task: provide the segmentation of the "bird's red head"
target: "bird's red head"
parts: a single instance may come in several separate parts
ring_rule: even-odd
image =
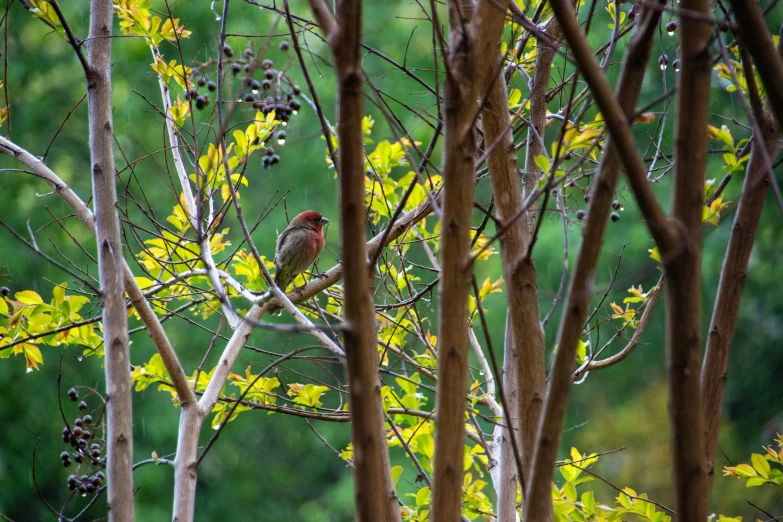
[[[299,214],[292,220],[291,225],[306,226],[314,229],[320,231],[325,224],[329,223],[329,220],[324,217],[321,213],[312,210],[308,210]]]

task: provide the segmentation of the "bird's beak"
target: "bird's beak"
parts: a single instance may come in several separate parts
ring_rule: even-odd
[[[329,223],[329,220],[327,218],[323,217],[320,220],[320,224],[323,225],[325,225]]]

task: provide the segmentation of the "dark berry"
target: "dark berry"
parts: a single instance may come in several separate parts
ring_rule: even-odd
[[[264,107],[264,103],[261,101],[256,101],[252,104],[255,109],[262,110]]]
[[[74,425],[80,427],[84,426],[83,425],[83,421],[82,418],[79,418],[77,417],[74,422]]]
[[[232,57],[233,55],[233,51],[231,47],[227,44],[224,44],[223,49],[223,53],[228,57]]]
[[[276,74],[275,70],[269,69],[265,71],[265,78],[270,80],[275,78]]]
[[[668,56],[666,55],[661,55],[658,60],[659,65],[661,69],[665,69],[668,63]]]
[[[209,81],[207,84],[207,89],[210,91],[216,91],[217,87],[216,83],[213,81]]]
[[[279,143],[281,144],[283,144],[279,142],[284,142],[287,137],[287,133],[284,131],[278,131],[276,135],[276,137]]]
[[[300,95],[302,94],[302,90],[300,86],[296,85],[294,85],[293,89],[293,93],[296,95]]]
[[[262,68],[266,70],[270,69],[273,65],[273,61],[269,59],[265,59],[262,63]]]
[[[67,480],[68,486],[74,488],[78,485],[79,481],[79,480],[77,476],[72,474],[68,476]]]
[[[251,59],[254,57],[254,53],[252,49],[249,48],[244,51],[245,58]]]
[[[616,212],[612,212],[610,216],[612,221],[615,222],[619,221],[620,217],[620,215]]]
[[[270,156],[264,156],[262,162],[264,168],[270,168],[272,164],[272,157]]]
[[[288,41],[284,41],[280,43],[279,47],[281,51],[288,51],[289,47],[289,45]]]
[[[232,73],[236,75],[237,74],[242,70],[242,66],[240,64],[236,63],[234,63],[231,68]]]
[[[244,66],[244,71],[249,74],[252,69],[251,65],[249,64]]]
[[[186,94],[187,99],[195,99],[198,95],[198,90],[195,88],[189,88]]]
[[[103,472],[100,471],[95,474],[95,478],[101,481],[103,481],[105,477],[103,473]]]
[[[93,477],[92,476],[91,482],[95,487],[99,487],[102,484],[103,480],[103,479],[97,476],[97,475]]]
[[[208,102],[208,97],[204,96],[198,96],[196,99],[196,107],[199,111],[203,109],[207,106]]]
[[[202,76],[198,78],[197,83],[199,87],[203,87],[207,85],[207,79]]]
[[[276,164],[280,162],[280,158],[278,155],[274,155],[272,156],[271,157],[271,164]]]
[[[72,431],[72,434],[76,437],[80,437],[83,433],[83,431],[81,427],[77,426],[75,426]]]
[[[244,98],[245,102],[251,103],[255,101],[255,96],[251,93],[247,93]]]
[[[68,390],[68,395],[69,399],[73,402],[76,402],[78,399],[78,393],[75,387]]]
[[[78,406],[81,411],[86,411],[88,407],[88,405],[85,401],[81,401]]]
[[[91,494],[95,492],[97,488],[95,486],[92,482],[88,482],[85,487],[86,492]]]
[[[251,88],[255,91],[259,90],[262,87],[260,82],[257,80],[252,80],[251,84]]]
[[[243,85],[243,87],[247,88],[251,86],[252,82],[253,81],[251,77],[245,76],[242,81]]]
[[[88,430],[84,429],[81,436],[84,439],[88,439],[92,437],[92,433]]]
[[[92,443],[90,447],[91,450],[100,450],[100,445],[97,443]]]
[[[679,71],[680,69],[680,61],[679,59],[675,59],[673,62],[673,67],[675,71]]]
[[[4,296],[8,296],[10,294],[10,290],[8,287],[2,286],[4,287],[0,287],[0,295]]]
[[[591,197],[589,193],[586,193],[584,196],[584,200],[585,202],[589,202]]]
[[[63,451],[60,455],[60,456],[62,460],[66,460],[70,459],[70,455],[69,452],[65,451]]]
[[[92,422],[92,416],[88,414],[83,417],[83,423],[86,425],[90,425]]]
[[[297,111],[301,109],[301,103],[297,100],[293,100],[289,103],[289,107],[295,111]]]
[[[666,28],[667,32],[670,34],[674,33],[677,28],[678,24],[675,20],[672,20],[667,23]]]
[[[91,456],[93,459],[97,459],[100,458],[101,454],[100,450],[96,449],[95,449],[91,451]]]
[[[615,210],[619,210],[621,207],[622,206],[619,200],[615,200],[612,202],[612,206]]]
[[[632,20],[636,17],[636,11],[635,6],[632,6],[628,13],[628,18]]]
[[[582,220],[585,218],[586,214],[586,212],[585,211],[580,209],[576,213],[576,217],[578,220]]]
[[[276,153],[275,152],[274,148],[270,147],[269,147],[265,150],[265,154],[268,156],[272,156]]]
[[[264,80],[261,84],[261,85],[264,90],[267,90],[271,88],[272,84],[273,83],[269,80]]]
[[[77,453],[74,457],[74,461],[77,463],[81,464],[83,461],[83,456],[81,453]]]

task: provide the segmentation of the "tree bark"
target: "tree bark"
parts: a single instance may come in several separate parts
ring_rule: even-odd
[[[707,473],[707,489],[709,493],[714,477],[714,460],[719,432],[724,389],[726,384],[730,350],[739,313],[742,295],[745,285],[747,269],[762,211],[764,200],[770,184],[768,164],[758,147],[766,146],[770,157],[774,157],[774,150],[778,134],[777,127],[770,121],[765,119],[758,122],[763,135],[754,144],[748,165],[721,272],[717,294],[707,338],[701,378],[701,393],[704,416],[704,438]]]
[[[506,338],[504,387],[507,399],[513,397],[514,408],[508,408],[517,416],[513,421],[517,428],[514,432],[507,432],[506,437],[513,436],[522,441],[519,445],[523,476],[528,471],[531,462],[535,436],[545,392],[544,341],[539,315],[536,272],[532,259],[526,257],[532,231],[526,215],[514,222],[500,239],[500,250],[509,309],[509,334]],[[489,170],[497,217],[500,223],[504,223],[518,214],[523,208],[523,199],[516,154],[509,122],[507,87],[503,75],[485,79],[483,91],[487,92],[482,119],[486,148],[493,147],[489,157]],[[499,499],[504,499],[502,512],[515,513],[516,481],[516,467],[510,445],[506,440],[501,451],[501,460],[506,470],[512,472],[511,479],[503,477]],[[513,355],[508,347],[519,347]],[[505,422],[511,427],[512,418]],[[512,520],[501,516],[501,520]],[[528,179],[536,180],[531,174]],[[507,492],[504,488],[513,489]]]
[[[711,32],[710,26],[689,16],[682,16],[679,24],[681,67],[678,84],[675,162],[672,215],[679,230],[680,244],[672,253],[661,252],[666,277],[666,339],[669,382],[669,409],[672,439],[673,479],[675,494],[675,509],[681,521],[703,520],[707,517],[708,500],[700,387],[701,315],[701,260],[705,174],[707,162],[708,134],[708,105],[712,63],[708,46]],[[682,10],[709,14],[708,0],[682,0]]]
[[[595,270],[618,179],[621,165],[615,140],[610,137],[597,177],[594,183],[576,263],[559,329],[556,355],[550,378],[544,411],[539,430],[524,512],[530,521],[546,520],[551,515],[551,482],[571,385],[576,349],[587,317],[594,281]],[[652,47],[654,33],[660,18],[660,10],[648,9],[641,13],[639,25],[626,54],[619,82],[617,98],[626,119],[633,116]],[[564,26],[571,30],[566,36],[573,47],[577,43],[573,35],[581,35],[568,8],[562,4],[561,8],[571,19]],[[599,68],[584,48],[585,43],[582,39],[580,67],[584,70],[585,57],[589,57],[594,71]]]
[[[111,66],[112,2],[108,0],[91,0],[88,51],[89,67],[86,71],[89,115],[90,145],[97,244],[103,320],[107,403],[107,481],[109,522],[128,522],[134,519],[132,463],[133,427],[128,332],[123,265],[124,260],[117,206],[113,149],[113,129],[111,95]]]
[[[464,447],[465,395],[467,384],[468,347],[468,294],[472,272],[467,269],[470,251],[471,214],[475,185],[473,181],[476,144],[473,122],[477,92],[471,71],[475,69],[472,32],[473,28],[462,16],[460,7],[454,0],[449,1],[450,33],[445,83],[444,110],[445,126],[444,137],[443,198],[441,234],[441,270],[438,346],[438,379],[436,395],[436,441],[434,461],[432,522],[456,522],[461,516]]]
[[[368,267],[365,214],[364,138],[362,132],[363,103],[361,55],[362,0],[341,0],[336,3],[336,22],[323,1],[311,0],[310,5],[334,54],[338,83],[338,121],[339,155],[337,168],[340,179],[341,246],[344,272],[345,312],[344,339],[348,373],[355,474],[354,487],[357,518],[362,521],[401,521],[401,515],[393,482],[384,426],[385,421],[380,393],[381,382],[378,370],[377,331]]]

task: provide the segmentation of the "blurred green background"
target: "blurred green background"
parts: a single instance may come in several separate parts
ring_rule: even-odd
[[[230,424],[200,468],[196,520],[339,521],[353,519],[352,471],[297,418],[251,411]],[[663,309],[661,301],[644,333],[643,342],[623,364],[592,374],[572,392],[562,449],[576,446],[583,452],[620,451],[601,458],[594,471],[620,487],[628,486],[670,506],[669,432],[666,405]],[[773,200],[768,198],[750,267],[730,365],[721,436],[719,466],[744,462],[783,429],[783,353],[781,349],[783,298],[778,287],[783,278],[783,232]],[[18,522],[54,519],[39,499],[32,482],[32,454],[37,446],[36,478],[46,500],[57,509],[70,496],[65,484],[68,471],[60,463],[62,422],[57,399],[58,349],[45,346],[42,370],[27,374],[21,357],[0,360],[0,512]],[[81,69],[68,44],[14,1],[7,14],[6,83],[11,109],[11,139],[38,156],[43,154],[61,123],[86,92]],[[129,193],[140,198],[139,183],[161,221],[171,211],[179,191],[169,178],[170,161],[158,152],[164,139],[163,122],[144,98],[159,106],[160,97],[148,49],[140,39],[114,39],[114,111],[118,169],[143,156],[153,154],[136,165]],[[306,105],[289,123],[287,144],[275,147],[283,161],[270,170],[262,169],[260,156],[247,172],[251,186],[242,192],[244,212],[254,221],[276,191],[291,190],[286,202],[289,215],[314,207],[332,220],[319,270],[333,266],[338,248],[337,181],[325,162],[325,148],[317,118]],[[432,82],[432,31],[416,2],[365,2],[365,42]],[[620,302],[632,284],[650,288],[659,275],[647,252],[653,245],[628,192],[622,189],[617,197],[625,204],[619,222],[610,222],[596,283],[596,303],[604,292],[624,247],[617,278],[607,300]],[[0,218],[23,234],[29,222],[42,248],[57,258],[52,242],[77,263],[86,258],[55,224],[46,209],[60,217],[71,213],[49,188],[26,174],[1,172],[3,201]],[[134,395],[135,459],[174,453],[179,413],[155,386]],[[433,130],[405,108],[432,108],[434,97],[382,59],[367,54],[363,64],[376,86],[390,96],[384,99],[417,140],[428,143]],[[91,191],[85,102],[76,109],[51,146],[46,162],[86,200]],[[15,241],[5,230],[0,231],[1,282],[13,292],[31,288],[50,300],[52,284],[71,279]],[[299,84],[306,86],[292,50],[284,54],[277,45],[288,38],[286,26],[273,12],[234,0],[230,10],[229,33],[260,36],[249,40],[255,50],[264,45],[266,35],[273,35],[267,54]],[[749,501],[776,515],[783,513],[782,491],[771,486],[748,489],[737,479],[720,477],[717,471],[711,509],[722,514],[766,519]],[[549,310],[561,277],[563,254],[562,224],[557,213],[547,212],[535,252],[542,312]],[[182,47],[186,60],[204,61],[215,57],[220,24],[209,2],[180,2],[171,9],[194,34]],[[135,472],[137,521],[159,521],[170,517],[173,469],[148,465]],[[734,207],[730,207],[719,226],[708,230],[705,243],[703,287],[705,333],[708,324]],[[99,358],[80,359],[80,347],[63,350],[62,401],[70,420],[78,414],[64,392],[74,384],[102,389],[103,375]],[[315,35],[306,34],[308,67],[330,122],[335,114],[335,88],[328,50]],[[178,318],[165,324],[188,373],[198,366],[211,335]],[[716,77],[711,97],[714,125],[728,124],[736,141],[748,132],[725,118],[746,121],[741,104]],[[276,234],[286,226],[285,211],[279,205],[253,234],[260,253],[272,258]],[[278,353],[311,343],[305,335],[256,331],[249,343]],[[652,59],[639,103],[641,107],[675,85],[672,66],[662,71]],[[485,303],[495,346],[501,346],[505,308],[503,294],[493,294]],[[581,224],[572,217],[584,205],[581,192],[568,193],[570,262],[576,257]],[[349,424],[313,423],[317,430],[339,451],[350,441]],[[76,34],[87,36],[88,2],[62,5]],[[610,18],[600,1],[590,39],[596,47],[608,39]],[[143,332],[132,336],[132,363],[146,362],[155,350]],[[367,111],[375,117],[374,140],[394,139],[380,112],[368,102]],[[662,30],[656,41],[656,52],[676,58],[676,38]],[[65,222],[73,235],[91,252],[95,246],[86,230],[69,217]],[[477,267],[477,278],[500,277],[497,255]],[[264,366],[270,359],[246,350],[234,371],[241,372],[248,363]],[[664,134],[664,151],[671,154],[675,104],[670,106]],[[612,504],[617,492],[599,481],[591,483],[603,503]],[[657,122],[635,128],[643,147],[655,136]],[[318,367],[297,363],[288,368],[334,379]],[[547,328],[547,345],[551,352],[559,316],[557,310]],[[430,314],[428,328],[437,331],[435,300],[419,309]],[[486,178],[478,185],[477,200],[486,204],[491,196]],[[412,490],[415,474],[407,471],[401,480],[401,495]],[[741,187],[741,178],[729,183],[726,200],[735,200]],[[237,54],[249,44],[247,36],[228,38]],[[668,176],[658,184],[658,193],[668,208]],[[721,178],[719,153],[711,163],[708,177]],[[553,70],[553,84],[568,69],[559,57]],[[87,513],[87,519],[100,518],[106,505],[101,501]],[[123,197],[119,203],[133,219],[144,219]],[[74,515],[86,502],[79,497],[68,506],[67,514]],[[309,18],[305,2],[295,1],[291,10]],[[235,245],[241,236],[234,220],[227,220]],[[400,448],[392,450],[392,459],[409,467]],[[173,46],[163,45],[166,58],[180,60]],[[19,168],[9,158],[1,156],[0,168]],[[627,38],[620,43],[614,61],[620,62]],[[780,22],[780,8],[771,12],[770,22]],[[560,129],[555,124],[547,135],[548,143]],[[200,135],[202,145],[214,136],[206,131]],[[201,436],[204,444],[212,433],[207,425]],[[527,96],[527,86],[519,79],[515,85]],[[618,67],[610,68],[610,81],[615,82]],[[206,111],[196,114],[199,124],[207,119]],[[555,98],[549,110],[557,111],[561,100]],[[300,378],[284,372],[284,383]],[[153,8],[165,11],[164,3],[153,1]],[[213,317],[206,323],[214,330],[218,321]],[[241,111],[236,123],[252,115]]]

